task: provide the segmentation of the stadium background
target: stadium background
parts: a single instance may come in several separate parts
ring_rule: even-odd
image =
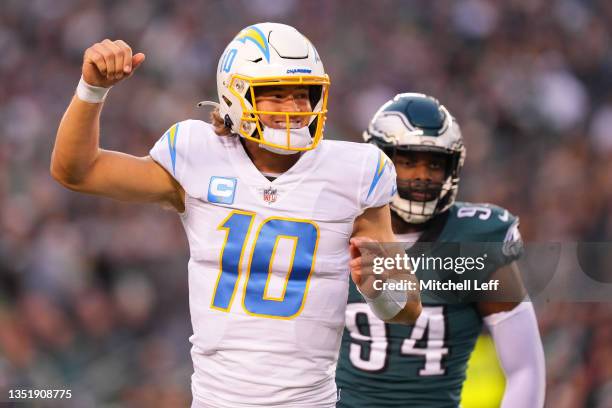
[[[162,407],[186,405],[190,399],[189,319],[187,300],[187,244],[177,216],[152,206],[124,204],[69,192],[52,181],[47,170],[57,124],[77,84],[83,50],[103,38],[122,38],[148,58],[137,74],[111,91],[103,115],[101,146],[143,156],[170,124],[186,118],[206,118],[207,112],[195,109],[196,101],[216,98],[215,69],[221,50],[242,27],[260,21],[277,21],[294,25],[314,42],[332,79],[329,116],[324,137],[356,140],[376,107],[398,91],[424,92],[438,97],[460,121],[469,154],[461,182],[460,200],[494,202],[519,215],[525,241],[606,241],[612,234],[612,131],[612,47],[612,2],[601,0],[487,0],[395,1],[251,0],[171,2],[153,1],[4,0],[0,7],[0,401],[7,401],[7,388],[71,388],[73,406]],[[536,305],[547,358],[547,407],[612,407],[612,309],[610,303],[556,303]],[[470,369],[471,392],[466,395],[465,407],[491,407],[503,387],[490,340],[485,337]]]

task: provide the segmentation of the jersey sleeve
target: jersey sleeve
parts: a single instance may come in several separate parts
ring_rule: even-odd
[[[150,156],[178,181],[184,188],[185,178],[185,171],[187,164],[190,140],[189,135],[191,121],[187,120],[173,124],[163,135],[162,135],[149,152]]]
[[[392,162],[380,149],[373,145],[369,144],[362,167],[362,177],[360,197],[360,202],[361,210],[378,207],[388,204],[392,199],[397,190],[396,183],[396,172]]]

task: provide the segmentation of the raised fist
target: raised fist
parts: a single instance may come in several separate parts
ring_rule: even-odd
[[[121,40],[112,41],[107,38],[101,42],[94,44],[85,51],[84,56],[82,70],[82,75],[86,83],[94,86],[105,87],[110,87],[125,78],[131,76],[136,69],[140,66],[145,59],[144,53],[138,53],[132,56],[132,49],[128,44]]]

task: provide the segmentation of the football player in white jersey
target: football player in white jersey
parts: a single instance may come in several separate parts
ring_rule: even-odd
[[[336,401],[335,368],[344,323],[349,271],[374,312],[388,321],[414,323],[421,310],[418,292],[396,293],[376,292],[360,274],[361,250],[364,241],[393,242],[388,204],[395,191],[395,171],[389,159],[374,145],[322,140],[330,82],[314,46],[293,27],[269,22],[246,27],[230,42],[220,59],[217,71],[219,104],[215,103],[212,124],[197,120],[177,122],[166,131],[145,158],[99,148],[99,118],[108,88],[133,74],[146,58],[142,53],[133,54],[126,42],[105,40],[85,50],[80,84],[59,126],[52,158],[51,172],[56,181],[73,190],[128,201],[153,202],[175,209],[180,215],[190,245],[189,282],[194,372],[192,377],[193,407],[333,407]]]

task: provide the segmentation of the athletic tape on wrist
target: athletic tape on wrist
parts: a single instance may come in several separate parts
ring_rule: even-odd
[[[81,77],[77,87],[76,92],[77,97],[81,100],[90,103],[100,103],[104,101],[110,89],[110,88],[99,87],[88,84],[81,75]]]
[[[408,296],[405,290],[393,290],[383,289],[376,298],[370,298],[364,294],[357,288],[375,315],[382,320],[389,320],[396,316],[407,304]],[[386,282],[392,284],[397,284],[398,282],[389,278]]]

